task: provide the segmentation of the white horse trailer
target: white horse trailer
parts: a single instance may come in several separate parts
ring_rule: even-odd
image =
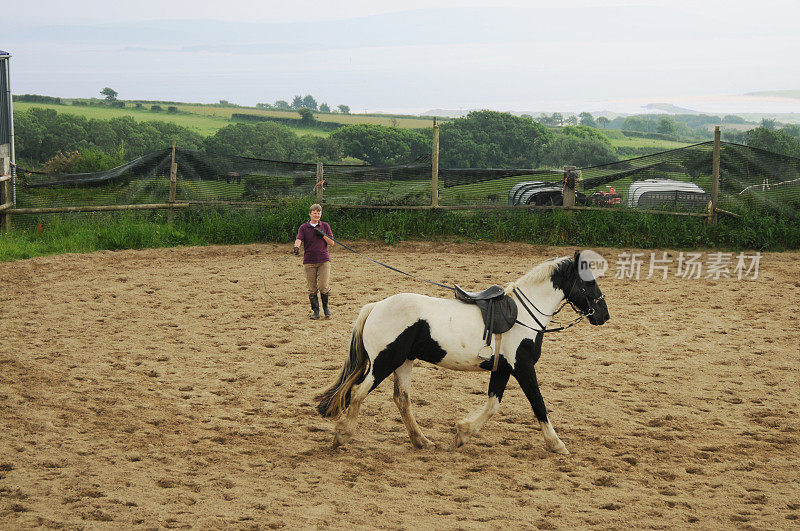
[[[634,182],[630,185],[627,197],[627,206],[631,208],[648,209],[654,209],[667,207],[672,209],[692,211],[705,209],[710,198],[710,194],[694,183],[665,179],[648,179]]]

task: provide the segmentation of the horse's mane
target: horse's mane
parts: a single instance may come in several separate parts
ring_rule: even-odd
[[[505,288],[505,294],[509,294],[514,288],[519,283],[527,281],[534,284],[545,282],[550,280],[555,269],[565,261],[570,259],[570,257],[557,257],[551,258],[537,265],[532,269],[526,273],[516,281],[508,284]]]

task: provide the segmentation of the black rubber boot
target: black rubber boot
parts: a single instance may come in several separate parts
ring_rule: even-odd
[[[312,319],[316,320],[320,319],[319,307],[319,303],[316,292],[315,294],[309,296],[311,307],[313,313],[309,316],[311,320]]]
[[[320,294],[321,298],[323,311],[324,313],[325,319],[330,319],[331,315],[331,313],[328,306],[328,301],[329,293],[324,293],[326,294]]]

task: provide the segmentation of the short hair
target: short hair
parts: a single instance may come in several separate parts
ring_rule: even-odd
[[[320,204],[316,203],[314,204],[312,204],[309,209],[309,212],[314,211],[322,211],[322,208]]]

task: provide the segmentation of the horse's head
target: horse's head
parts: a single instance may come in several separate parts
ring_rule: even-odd
[[[603,325],[610,317],[609,312],[603,295],[597,283],[586,259],[581,257],[580,251],[576,251],[573,259],[567,260],[554,272],[553,281],[554,287],[563,291],[565,298],[577,312],[587,317],[592,325]]]

